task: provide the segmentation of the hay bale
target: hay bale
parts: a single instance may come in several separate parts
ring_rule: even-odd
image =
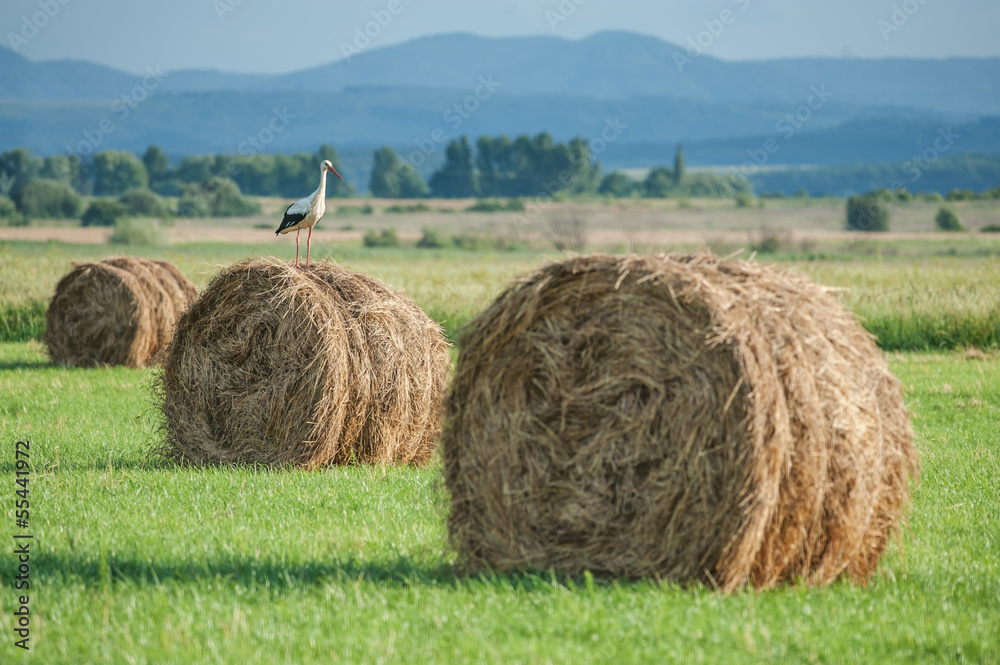
[[[173,327],[180,313],[175,307],[175,299],[172,295],[180,294],[180,290],[174,282],[172,277],[151,261],[134,257],[120,256],[107,259],[103,263],[128,271],[138,279],[147,296],[151,310],[151,316],[156,337],[155,346],[156,351],[165,349],[170,340]],[[173,286],[169,292],[166,284]]]
[[[186,464],[257,464],[317,468],[325,465],[354,463],[423,464],[431,456],[440,428],[443,398],[450,366],[448,345],[439,326],[407,298],[364,275],[352,273],[332,263],[319,263],[306,272],[274,259],[258,258],[229,267],[213,279],[196,305],[182,317],[163,368],[161,399],[167,429],[163,455]]]
[[[112,257],[103,261],[76,264],[58,283],[46,315],[47,327],[45,340],[52,362],[70,366],[86,367],[121,365],[138,368],[149,364],[168,343],[177,316],[198,293],[193,284],[171,265],[169,270],[158,262],[130,257]]]
[[[703,582],[730,592],[747,584],[760,589],[799,578],[820,586],[845,573],[857,582],[869,579],[908,500],[907,478],[919,464],[898,380],[891,375],[873,339],[826,290],[787,270],[702,255],[646,257],[589,256],[552,264],[510,288],[465,329],[440,444],[452,503],[448,524],[451,541],[467,567],[554,569],[572,574],[587,570],[614,575]]]

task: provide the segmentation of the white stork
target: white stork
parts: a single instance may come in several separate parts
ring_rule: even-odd
[[[313,194],[290,205],[286,210],[282,221],[275,234],[285,234],[293,230],[297,231],[296,242],[296,257],[295,266],[300,268],[299,261],[300,233],[302,228],[308,228],[306,269],[310,267],[311,234],[313,226],[321,219],[325,211],[326,185],[327,172],[333,172],[339,179],[344,180],[329,160],[323,160],[321,167],[321,175],[319,187]]]

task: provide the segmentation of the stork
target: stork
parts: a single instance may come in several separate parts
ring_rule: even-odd
[[[297,232],[296,241],[296,256],[295,267],[299,267],[300,235],[301,229],[308,228],[306,269],[310,268],[311,235],[313,226],[321,219],[325,211],[326,185],[327,172],[333,172],[339,179],[344,180],[329,160],[323,160],[321,167],[321,174],[319,187],[312,195],[294,202],[285,211],[284,216],[274,235],[285,234],[293,230]]]

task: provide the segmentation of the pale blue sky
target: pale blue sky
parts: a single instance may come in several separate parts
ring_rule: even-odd
[[[995,0],[695,0],[430,0],[178,0],[3,0],[0,6],[0,33],[3,45],[10,47],[12,33],[21,54],[35,60],[65,58],[84,59],[135,72],[156,64],[164,69],[207,68],[249,72],[286,72],[341,58],[341,43],[353,40],[356,29],[372,20],[371,11],[385,10],[391,2],[399,2],[398,11],[373,40],[373,46],[383,46],[430,34],[460,31],[493,36],[554,35],[575,39],[610,28],[643,32],[683,45],[728,10],[729,25],[711,42],[710,55],[729,60],[800,56],[911,57],[1000,56],[1000,3]],[[42,25],[35,34],[24,23],[33,19]],[[39,14],[47,6],[52,18]],[[552,16],[566,17],[555,23]]]

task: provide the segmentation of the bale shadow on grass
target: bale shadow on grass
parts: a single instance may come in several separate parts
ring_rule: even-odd
[[[288,591],[326,584],[356,584],[367,583],[390,588],[429,587],[463,589],[487,586],[522,592],[572,590],[592,585],[643,588],[660,584],[654,581],[569,576],[543,571],[530,571],[503,573],[491,571],[466,575],[455,565],[443,559],[429,561],[403,555],[381,560],[364,561],[351,557],[341,560],[284,562],[275,558],[222,557],[200,561],[149,561],[127,556],[110,556],[106,558],[82,558],[63,553],[42,553],[32,557],[32,574],[47,587],[77,582],[90,586],[120,585],[124,587],[154,587],[176,585],[219,583],[251,589],[270,589]],[[13,572],[0,565],[0,573]]]
[[[47,358],[43,360],[16,361],[0,362],[0,371],[7,370],[24,370],[64,369],[63,367],[53,364]]]

